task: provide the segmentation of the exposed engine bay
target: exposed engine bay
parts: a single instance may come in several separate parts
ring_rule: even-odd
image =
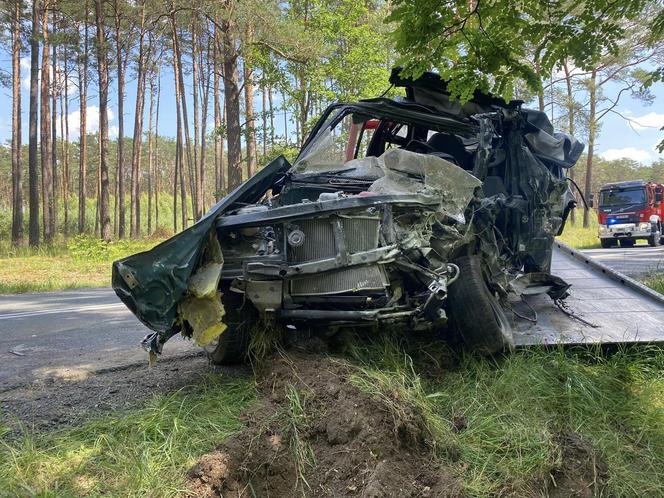
[[[379,99],[331,106],[323,114],[292,166],[281,156],[217,204],[197,225],[147,252],[114,263],[113,288],[136,315],[157,333],[146,336],[145,348],[158,355],[166,339],[179,332],[194,338],[200,345],[211,344],[212,361],[228,362],[242,350],[256,321],[312,326],[399,324],[408,330],[450,330],[474,349],[487,354],[512,345],[510,325],[502,310],[511,300],[527,293],[548,293],[553,300],[564,299],[569,285],[550,274],[552,244],[575,205],[564,172],[575,163],[584,147],[570,136],[555,133],[544,113],[521,109],[521,104],[478,94],[465,105],[449,99],[439,78],[430,73],[415,81],[403,80],[395,70],[391,83],[406,87],[406,100]]]

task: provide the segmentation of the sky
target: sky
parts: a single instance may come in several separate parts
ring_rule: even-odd
[[[645,164],[664,158],[664,154],[659,154],[655,147],[664,137],[664,132],[659,130],[664,124],[664,83],[659,82],[651,88],[655,98],[653,105],[646,105],[628,95],[624,95],[616,109],[619,114],[610,113],[602,120],[600,135],[596,143],[596,151],[602,157],[609,160],[626,157]],[[160,78],[161,88],[161,99],[159,129],[159,135],[174,137],[176,130],[175,96],[172,70],[164,68]],[[7,143],[11,138],[11,88],[0,88],[0,143]],[[128,71],[125,107],[125,136],[132,137],[136,91],[136,76],[132,70]],[[78,141],[79,104],[76,75],[72,73],[69,84],[70,141]],[[21,60],[23,131],[23,141],[27,144],[29,71],[29,59],[25,57]],[[88,132],[97,132],[99,122],[98,99],[96,84],[93,80],[88,89]],[[117,85],[113,79],[110,90],[109,117],[109,133],[112,139],[118,136]],[[0,69],[11,73],[11,62],[7,46],[7,50],[0,50]],[[278,136],[284,134],[284,117],[281,113],[274,118]],[[261,95],[256,91],[254,106],[256,114],[261,112]],[[287,115],[289,135],[293,136],[295,131],[292,116]],[[207,130],[213,129],[213,109],[211,104]],[[280,96],[276,95],[274,101],[275,109],[281,104]],[[617,92],[617,88],[606,88],[607,96]],[[145,108],[146,114],[150,104],[146,100]],[[191,86],[191,77],[185,84]],[[144,129],[147,125],[147,116],[144,120]],[[191,100],[189,87],[186,93]],[[193,106],[189,103],[190,114]],[[576,137],[583,141],[584,137]]]

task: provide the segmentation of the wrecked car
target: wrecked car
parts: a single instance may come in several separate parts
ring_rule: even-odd
[[[261,322],[329,330],[345,326],[398,326],[407,331],[437,331],[481,353],[492,353],[512,346],[512,329],[504,311],[511,297],[532,293],[548,293],[553,300],[564,299],[569,285],[550,274],[552,244],[575,204],[565,174],[582,153],[583,146],[572,137],[555,132],[545,113],[524,109],[519,101],[510,102],[477,92],[465,105],[451,98],[439,76],[430,72],[415,80],[403,78],[397,68],[389,82],[405,89],[405,98],[379,98],[327,107],[292,164],[280,156],[220,201],[196,224],[152,249],[113,263],[113,286],[118,296],[145,325],[154,331],[143,340],[151,355],[158,355],[167,340],[179,332],[204,347],[213,363],[230,363],[243,359],[254,327]]]

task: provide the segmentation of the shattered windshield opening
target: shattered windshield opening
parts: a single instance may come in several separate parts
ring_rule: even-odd
[[[299,197],[295,189],[321,188],[321,182],[325,183],[325,193],[318,200],[336,195],[397,195],[422,194],[437,199],[440,203],[439,211],[460,223],[465,223],[464,211],[475,189],[482,183],[471,174],[476,143],[440,129],[435,125],[376,118],[366,113],[352,112],[348,109],[340,109],[325,121],[303,151],[291,170],[290,186],[285,198],[288,203]],[[306,190],[307,199],[312,201],[310,191]]]
[[[433,121],[432,117],[425,115],[412,121],[382,117],[363,112],[355,112],[348,108],[342,108],[331,114],[319,128],[315,135],[306,145],[292,168],[293,172],[305,174],[330,172],[337,173],[356,168],[358,165],[352,161],[369,157],[379,158],[389,149],[404,149],[411,152],[436,156],[469,171],[473,169],[473,154],[477,147],[477,137],[468,134],[460,135],[451,131],[463,123],[457,122],[452,125],[442,125]],[[417,119],[423,119],[425,124]]]
[[[304,150],[294,165],[294,170],[300,173],[322,172],[340,170],[344,168],[345,163],[357,157],[364,157],[364,153],[360,153],[360,148],[363,144],[366,152],[366,143],[370,140],[374,130],[376,120],[356,114],[346,114],[341,110],[331,116],[321,128],[316,136]]]

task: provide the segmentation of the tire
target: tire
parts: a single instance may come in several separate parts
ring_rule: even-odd
[[[609,248],[614,247],[617,245],[617,241],[613,239],[600,239],[601,247],[604,248]]]
[[[462,340],[468,348],[478,353],[488,355],[513,347],[512,329],[496,297],[491,293],[483,276],[480,257],[475,255],[458,258],[454,263],[459,267],[460,273],[459,278],[451,284],[448,290],[448,310],[450,331]]]
[[[217,365],[229,365],[241,363],[246,360],[251,333],[259,319],[259,313],[248,300],[244,301],[244,295],[228,291],[222,298],[225,311],[224,322],[228,327],[217,339],[204,348],[211,363]]]
[[[620,239],[620,247],[625,248],[629,248],[634,247],[635,243],[635,240],[631,239]]]

